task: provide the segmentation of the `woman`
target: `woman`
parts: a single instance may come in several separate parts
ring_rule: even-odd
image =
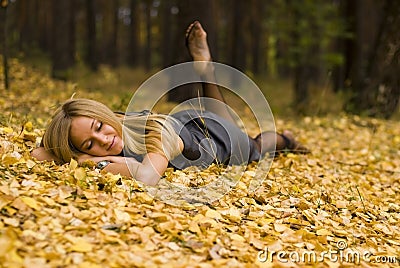
[[[76,158],[80,162],[91,160],[97,163],[97,167],[112,173],[133,177],[138,180],[150,185],[156,185],[164,172],[169,165],[180,169],[193,165],[205,166],[214,162],[226,164],[237,164],[259,160],[261,156],[267,152],[279,151],[283,149],[306,151],[293,137],[289,131],[284,131],[282,135],[274,132],[263,132],[253,139],[249,137],[236,126],[230,112],[223,106],[210,104],[207,109],[212,112],[184,111],[170,116],[145,112],[123,116],[114,113],[104,105],[96,101],[85,99],[71,99],[64,103],[56,112],[44,135],[41,147],[33,150],[32,155],[39,160],[53,160],[61,163],[69,162],[71,158]],[[213,77],[213,72],[207,64],[211,59],[205,32],[198,21],[190,25],[186,33],[186,42],[189,52],[196,63],[195,69],[202,76]],[[223,102],[223,96],[215,84],[203,83],[204,96]],[[128,137],[125,141],[121,137]]]

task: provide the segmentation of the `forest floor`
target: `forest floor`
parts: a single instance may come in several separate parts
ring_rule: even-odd
[[[127,178],[109,174],[102,174],[90,167],[80,167],[74,162],[60,166],[53,163],[40,163],[31,158],[29,152],[40,140],[45,126],[58,104],[77,92],[77,96],[100,100],[117,109],[121,104],[117,93],[109,94],[85,91],[76,84],[52,80],[42,73],[33,70],[12,59],[11,64],[11,90],[0,89],[0,237],[0,267],[243,267],[289,267],[304,266],[345,267],[354,265],[399,267],[400,261],[400,123],[396,121],[373,119],[347,115],[343,113],[290,118],[275,118],[277,130],[291,129],[313,153],[304,155],[285,153],[273,160],[270,170],[261,187],[254,191],[249,191],[249,177],[255,175],[254,165],[249,165],[235,188],[218,200],[211,203],[171,205],[152,197],[140,183]],[[180,182],[193,178],[206,180],[222,170],[212,167],[201,172],[190,170],[167,172],[165,180]]]

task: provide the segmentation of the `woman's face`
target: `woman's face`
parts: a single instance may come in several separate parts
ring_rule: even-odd
[[[95,156],[102,156],[117,155],[121,153],[123,149],[123,142],[121,138],[115,129],[109,125],[101,123],[102,122],[92,118],[83,116],[72,117],[70,132],[69,134],[72,144],[81,152]]]

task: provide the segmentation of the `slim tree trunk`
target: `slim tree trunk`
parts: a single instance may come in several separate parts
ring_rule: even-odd
[[[9,88],[9,78],[8,74],[9,70],[8,65],[8,46],[7,42],[8,30],[7,17],[7,13],[8,3],[5,3],[5,5],[0,7],[2,8],[1,12],[5,15],[3,15],[3,28],[4,26],[3,32],[3,36],[2,40],[3,46],[3,66],[4,82],[4,86],[7,91]]]
[[[67,78],[67,72],[70,67],[74,64],[74,55],[69,54],[74,50],[72,48],[74,39],[71,35],[71,27],[70,25],[73,21],[71,11],[71,1],[63,1],[53,0],[53,13],[55,18],[57,18],[57,23],[53,23],[53,36],[52,64],[52,75],[54,78],[66,80]]]
[[[38,33],[38,45],[42,51],[49,51],[51,48],[52,41],[51,37],[52,21],[53,17],[52,10],[51,8],[52,4],[51,0],[43,0],[39,2],[38,17],[38,25],[37,29]]]
[[[170,66],[173,62],[172,51],[173,50],[172,43],[172,37],[175,33],[175,29],[171,12],[171,10],[173,7],[171,1],[161,1],[161,40],[159,49],[160,49],[162,61],[161,63],[163,68]]]
[[[112,31],[112,35],[110,48],[111,62],[112,66],[116,67],[117,66],[119,61],[118,60],[118,15],[119,1],[115,0],[113,2],[113,12]]]
[[[262,26],[261,28],[262,20],[261,15],[263,11],[263,4],[261,0],[253,0],[251,9],[252,11],[251,23],[252,41],[251,39],[252,47],[252,71],[255,75],[260,73],[260,60],[263,58],[261,52],[260,46],[262,38]]]
[[[118,65],[118,50],[117,46],[118,42],[118,15],[119,1],[117,0],[110,1],[104,0],[99,7],[100,8],[99,12],[101,12],[101,33],[99,34],[100,46],[101,61],[114,67]]]
[[[98,67],[97,52],[96,39],[97,35],[96,30],[96,20],[95,1],[93,0],[86,0],[86,8],[87,30],[87,42],[86,61],[91,69],[91,70],[96,71],[97,71]]]
[[[298,48],[294,56],[295,65],[294,74],[294,105],[297,111],[301,113],[305,112],[306,107],[309,99],[309,94],[308,90],[310,79],[310,69],[307,58],[308,52],[308,47],[302,47],[300,43],[301,33],[296,27],[293,31],[292,36],[294,46]],[[300,12],[299,7],[295,5],[293,8],[294,18],[295,24],[298,24],[302,18],[303,14]]]
[[[245,29],[249,26],[248,25],[246,18],[248,16],[244,16],[247,12],[246,8],[249,7],[247,3],[241,0],[234,0],[233,5],[232,31],[232,55],[231,57],[233,66],[241,71],[246,71],[246,63],[247,51],[245,41],[246,43],[246,33]]]
[[[334,48],[337,53],[343,55],[344,61],[342,65],[335,66],[332,73],[333,89],[336,93],[342,90],[348,90],[349,88],[346,82],[349,78],[352,61],[352,44],[353,40],[350,38],[341,36],[336,39],[334,43]],[[348,22],[352,22],[355,18],[355,5],[356,1],[352,0],[339,0],[339,15],[342,20]],[[354,23],[347,23],[346,27],[346,31],[349,32],[354,33]]]
[[[145,66],[146,70],[150,70],[152,66],[151,63],[151,52],[152,46],[151,29],[152,25],[151,24],[151,9],[152,1],[148,0],[146,2],[145,22],[146,28],[146,35],[145,54],[144,52],[145,58],[144,57]]]
[[[140,62],[139,55],[140,57],[139,48],[140,50],[139,41],[139,31],[140,27],[139,22],[140,24],[139,15],[139,1],[137,0],[131,0],[130,3],[130,20],[129,35],[128,56],[128,64],[133,67],[136,67],[139,63]]]
[[[16,2],[18,11],[18,17],[19,39],[19,47],[20,51],[29,51],[34,42],[34,38],[36,30],[35,25],[35,19],[36,15],[34,11],[35,11],[35,1],[29,0],[21,0]]]
[[[69,11],[68,23],[68,27],[70,42],[69,47],[68,45],[69,50],[68,52],[71,66],[75,64],[76,44],[76,19],[75,15],[76,1],[78,0],[69,0],[69,8],[68,13]]]

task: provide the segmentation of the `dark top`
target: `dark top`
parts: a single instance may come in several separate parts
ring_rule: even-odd
[[[170,161],[170,165],[178,169],[183,169],[190,166],[196,166],[204,168],[208,167],[210,164],[215,163],[230,165],[246,164],[253,161],[258,161],[261,156],[259,151],[254,141],[238,127],[225,119],[213,113],[206,111],[186,110],[170,115],[178,121],[174,128],[182,140],[184,145],[182,153]],[[129,157],[134,157],[137,161],[142,161],[143,157],[125,149],[124,150],[124,156]]]

